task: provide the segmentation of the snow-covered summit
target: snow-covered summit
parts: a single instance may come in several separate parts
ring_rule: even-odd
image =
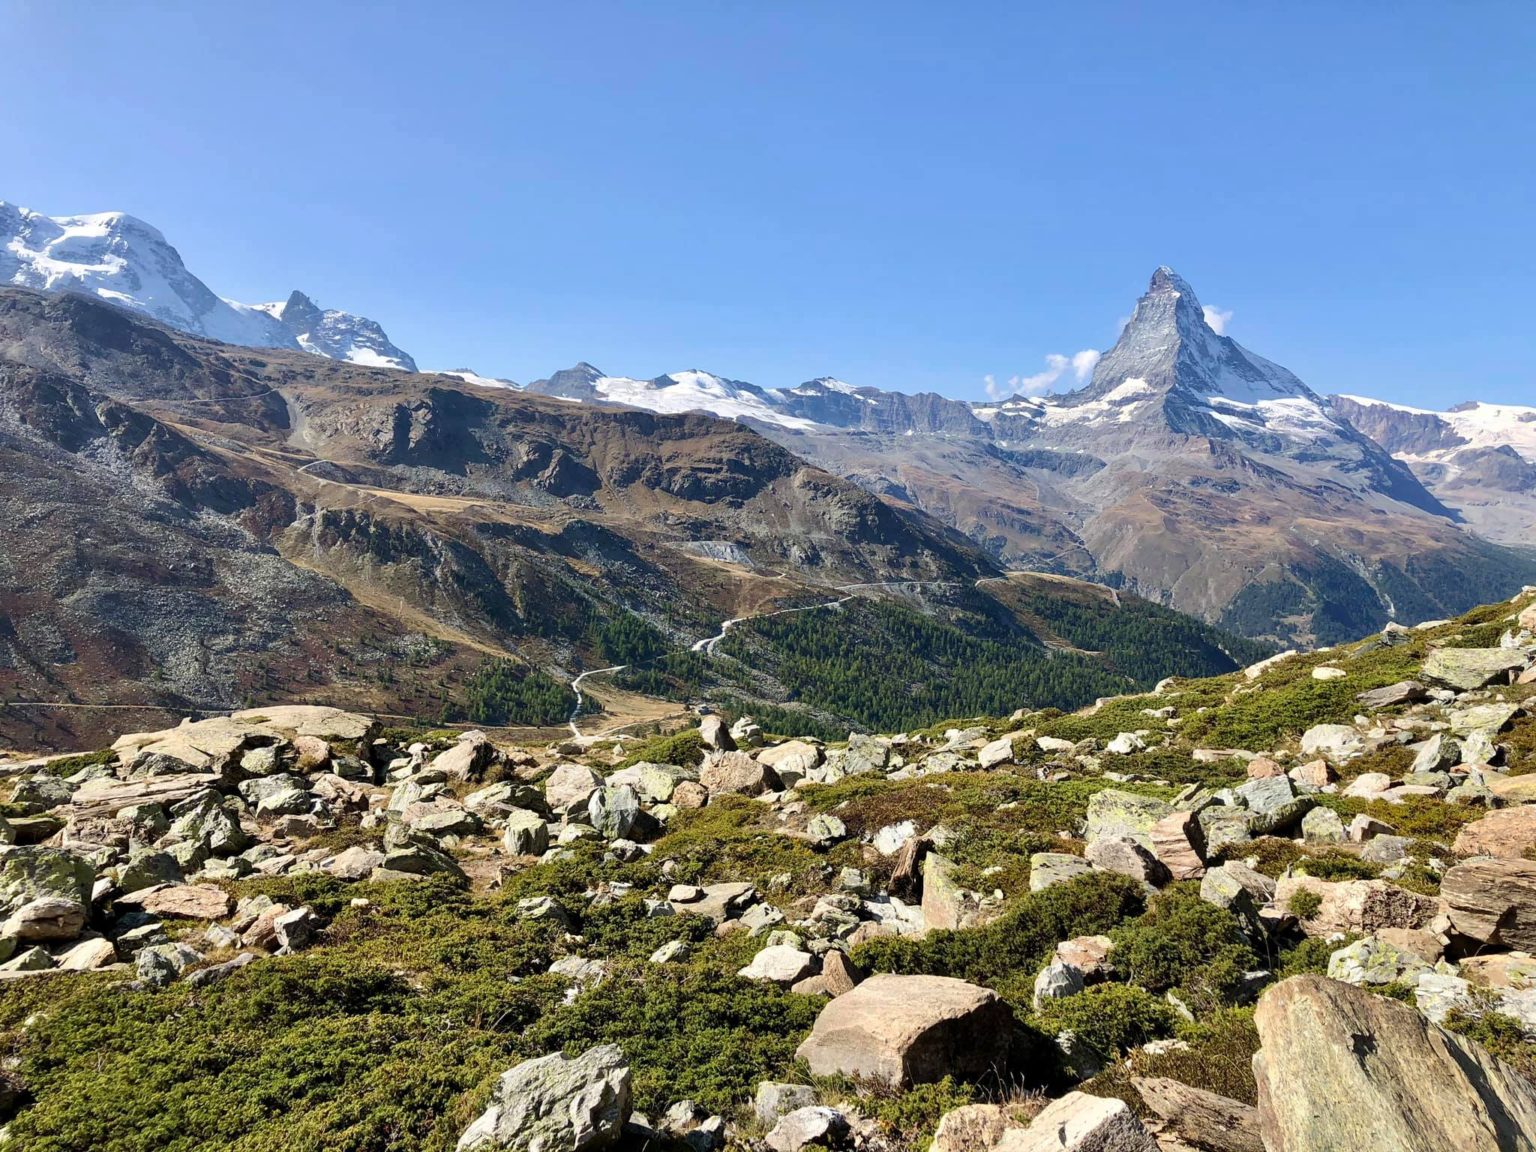
[[[218,296],[186,268],[179,253],[158,229],[134,216],[120,212],[52,217],[0,201],[0,282],[48,292],[81,291],[144,314],[180,330],[214,340],[247,346],[294,348],[358,364],[416,370],[413,359],[391,343],[377,322],[337,310],[321,309],[299,291],[280,304],[248,305]]]

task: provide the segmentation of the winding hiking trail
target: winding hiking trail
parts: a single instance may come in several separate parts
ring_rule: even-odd
[[[629,665],[618,665],[604,668],[590,670],[579,674],[570,681],[570,687],[576,696],[576,701],[569,719],[569,726],[573,735],[579,739],[582,735],[577,723],[585,698],[581,690],[581,683],[589,677],[601,674],[616,672],[625,669]]]

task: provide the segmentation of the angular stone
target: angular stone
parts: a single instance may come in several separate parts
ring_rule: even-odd
[[[584,813],[592,796],[602,785],[602,778],[588,766],[572,763],[562,763],[557,766],[545,782],[545,799],[551,811],[558,815],[574,815]]]
[[[1128,836],[1149,850],[1153,847],[1150,833],[1153,826],[1174,811],[1173,806],[1164,801],[1115,789],[1104,789],[1090,797],[1087,810],[1085,839],[1091,841],[1111,836]]]
[[[1453,932],[1480,944],[1521,951],[1536,951],[1536,863],[1520,859],[1477,857],[1460,863],[1448,869],[1442,878],[1441,895]]]
[[[1132,1085],[1150,1110],[1163,1122],[1159,1133],[1173,1136],[1198,1149],[1214,1149],[1218,1152],[1266,1152],[1261,1136],[1257,1108],[1169,1078],[1132,1077]]]
[[[947,1075],[972,1081],[1005,1064],[1013,1027],[1011,1010],[991,990],[946,977],[877,974],[825,1006],[810,1035],[797,1050],[797,1057],[807,1062],[814,1076],[870,1077],[898,1087],[938,1081]]]
[[[229,915],[233,908],[233,900],[223,889],[210,885],[166,885],[141,890],[117,900],[119,906],[138,909],[157,918],[215,920]]]
[[[85,858],[67,850],[30,845],[0,846],[0,915],[9,915],[24,904],[42,897],[57,897],[84,906],[89,903],[96,871]]]
[[[1462,692],[1474,691],[1495,682],[1507,681],[1510,673],[1523,671],[1529,662],[1525,654],[1517,650],[1494,648],[1481,648],[1467,649],[1442,648],[1432,651],[1426,659],[1423,668],[1425,676]]]
[[[698,731],[701,740],[706,748],[717,751],[736,751],[736,744],[723,719],[717,714],[710,714],[701,718]]]
[[[707,759],[700,771],[699,783],[712,794],[728,793],[752,796],[780,789],[780,781],[772,768],[754,759],[747,753],[736,751],[716,753]]]
[[[544,818],[536,813],[520,809],[514,809],[508,815],[503,837],[503,849],[510,856],[540,856],[548,849],[548,827]]]
[[[1344,764],[1356,758],[1365,751],[1365,740],[1353,726],[1341,724],[1321,724],[1308,729],[1302,735],[1300,745],[1303,755],[1324,757],[1334,764]]]
[[[1428,698],[1428,691],[1423,684],[1416,681],[1408,680],[1360,693],[1356,698],[1367,711],[1375,711],[1397,706],[1420,702]]]
[[[1158,1142],[1145,1128],[1122,1100],[1110,1097],[1098,1097],[1075,1091],[1052,1102],[1032,1120],[1027,1128],[1006,1130],[995,1147],[996,1152],[1159,1152]]]
[[[463,1134],[457,1144],[458,1152],[477,1150],[501,1152],[578,1152],[605,1147],[617,1142],[631,1111],[631,1074],[620,1049],[612,1044],[592,1048],[571,1059],[559,1052],[524,1062],[502,1074],[496,1085],[490,1106]]]
[[[1334,844],[1346,842],[1346,833],[1341,817],[1330,808],[1317,807],[1306,813],[1301,822],[1301,833],[1305,842],[1313,844]]]
[[[1168,883],[1168,871],[1150,849],[1127,836],[1110,836],[1089,841],[1085,849],[1085,858],[1096,868],[1132,878],[1155,887]]]
[[[1009,763],[1013,760],[1013,736],[1005,736],[985,744],[978,752],[977,757],[979,767],[985,770]]]
[[[1276,884],[1273,905],[1280,910],[1288,910],[1296,894],[1303,891],[1316,894],[1322,900],[1316,912],[1302,926],[1309,936],[1325,937],[1336,934],[1369,935],[1383,928],[1419,928],[1430,922],[1438,910],[1437,901],[1379,879],[1330,882],[1302,875],[1281,878]]]
[[[86,907],[78,901],[56,896],[43,896],[25,903],[13,911],[0,926],[0,935],[22,943],[74,940],[81,934],[86,922]]]
[[[786,945],[773,945],[760,950],[748,965],[739,970],[738,975],[747,979],[771,982],[786,986],[813,974],[816,969],[815,959],[808,953],[798,948]]]
[[[1029,887],[1032,892],[1037,892],[1057,884],[1068,882],[1080,876],[1090,874],[1093,870],[1092,865],[1082,857],[1065,853],[1039,852],[1031,855],[1030,860],[1031,865]]]
[[[849,1121],[838,1111],[830,1107],[812,1105],[795,1110],[781,1117],[764,1138],[767,1147],[774,1152],[797,1152],[808,1147],[828,1148],[837,1147],[849,1134]]]
[[[842,764],[844,774],[851,775],[883,772],[889,767],[891,750],[888,743],[875,737],[853,734],[849,738]]]
[[[941,1116],[928,1152],[987,1152],[994,1147],[1008,1129],[1020,1126],[1000,1104],[972,1104],[953,1109]]]
[[[1083,973],[1076,967],[1058,960],[1054,960],[1037,975],[1033,988],[1033,1005],[1038,1011],[1046,1001],[1065,998],[1082,992],[1086,986]]]
[[[1286,773],[1295,784],[1314,789],[1323,789],[1336,780],[1337,775],[1330,764],[1324,759],[1316,759],[1297,766]]]
[[[1359,986],[1373,985],[1378,986],[1401,982],[1413,983],[1421,973],[1432,971],[1432,964],[1419,955],[1399,948],[1378,937],[1367,936],[1332,953],[1329,960],[1327,973],[1330,978]]]
[[[929,928],[956,929],[976,926],[987,918],[974,893],[960,886],[952,877],[956,867],[952,860],[935,852],[929,852],[924,857],[922,865],[923,884],[921,906],[925,922]]]
[[[428,768],[432,771],[441,772],[449,779],[461,781],[480,780],[485,771],[496,759],[498,754],[496,748],[481,732],[466,733],[453,747],[435,756]]]
[[[1253,1065],[1258,1087],[1260,1128],[1266,1147],[1277,1152],[1336,1152],[1371,1149],[1405,1152],[1489,1152],[1536,1147],[1536,1089],[1468,1039],[1447,1033],[1424,1019],[1413,1007],[1322,977],[1305,974],[1275,985],[1261,996],[1255,1019],[1262,1045]]]
[[[807,1085],[764,1081],[759,1083],[754,1097],[754,1110],[759,1120],[765,1125],[771,1127],[785,1114],[813,1105],[816,1098],[815,1088]]]
[[[1189,811],[1176,811],[1154,823],[1149,832],[1153,853],[1175,881],[1197,879],[1204,875],[1205,866],[1201,850],[1203,843],[1203,833],[1195,814]]]
[[[818,766],[822,761],[823,754],[820,746],[801,740],[790,740],[774,746],[763,748],[755,753],[755,759],[780,773],[786,773],[798,777],[803,777]]]

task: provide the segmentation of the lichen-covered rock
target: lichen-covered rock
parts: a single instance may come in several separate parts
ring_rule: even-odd
[[[1517,650],[1497,648],[1439,648],[1430,653],[1423,666],[1425,676],[1462,692],[1474,691],[1497,681],[1506,680],[1510,673],[1522,671],[1529,662],[1525,654]]]
[[[1536,1148],[1536,1089],[1470,1040],[1447,1033],[1427,1021],[1412,1007],[1320,976],[1293,977],[1264,992],[1255,1017],[1262,1047],[1254,1062],[1262,1137],[1270,1152],[1339,1152],[1343,1150],[1390,1149],[1395,1152],[1493,1152]]]
[[[1422,957],[1374,936],[1367,936],[1332,953],[1328,963],[1327,974],[1330,978],[1358,986],[1382,986],[1402,981],[1412,983],[1422,973],[1433,971],[1432,965]]]
[[[1039,852],[1031,855],[1029,886],[1033,893],[1093,872],[1092,865],[1081,857],[1065,853]]]
[[[618,1140],[631,1109],[631,1073],[617,1045],[601,1045],[572,1058],[556,1053],[523,1062],[499,1076],[489,1108],[464,1132],[457,1144],[458,1152],[582,1152],[611,1145]]]
[[[23,905],[43,897],[53,897],[71,901],[83,907],[89,904],[96,869],[85,858],[67,850],[31,845],[0,846],[0,915],[8,916]]]
[[[1153,848],[1150,832],[1154,825],[1174,811],[1173,806],[1164,801],[1114,789],[1104,789],[1091,797],[1088,803],[1085,838],[1090,841],[1113,836],[1125,836],[1133,839],[1149,850]]]

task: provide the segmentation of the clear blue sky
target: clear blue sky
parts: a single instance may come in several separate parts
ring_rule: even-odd
[[[1209,304],[1232,311],[1228,334],[1296,371],[1319,391],[1356,391],[1431,407],[1470,397],[1536,403],[1536,5],[1521,3],[939,3],[867,2],[406,3],[0,0],[6,76],[0,127],[0,197],[53,215],[123,208],[159,226],[216,292],[252,302],[301,287],[323,303],[373,316],[424,365],[531,379],[583,358],[612,373],[645,376],[693,366],[777,386],[828,373],[855,383],[981,396],[983,378],[1037,374],[1048,354],[1107,347],[1156,264],[1173,264]]]

